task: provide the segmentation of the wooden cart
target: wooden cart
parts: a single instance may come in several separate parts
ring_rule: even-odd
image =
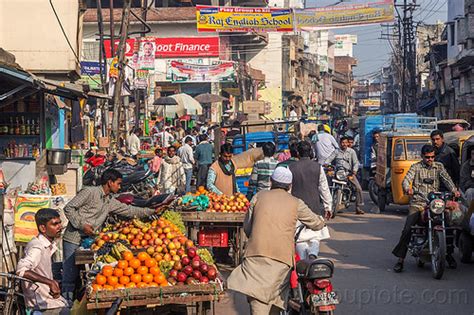
[[[220,283],[210,283],[206,284],[180,285],[163,287],[141,288],[132,288],[123,290],[103,291],[92,292],[87,295],[87,309],[92,310],[109,309],[118,298],[122,300],[119,308],[145,307],[149,308],[164,307],[168,305],[183,305],[194,308],[198,315],[204,315],[209,310],[214,311],[215,301],[219,301],[223,294],[223,289]]]
[[[200,247],[209,245],[204,244],[199,244],[198,236],[198,232],[204,229],[214,229],[223,228],[227,229],[229,234],[228,237],[229,243],[228,247],[232,247],[233,251],[234,265],[237,266],[241,261],[247,239],[243,229],[243,224],[246,213],[244,212],[225,213],[219,212],[206,212],[196,211],[188,212],[184,211],[180,213],[185,224],[188,230],[188,235],[193,241],[198,243]]]

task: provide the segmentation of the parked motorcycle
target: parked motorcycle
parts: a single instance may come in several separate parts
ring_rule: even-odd
[[[333,314],[339,301],[336,292],[333,291],[331,280],[334,270],[334,265],[332,261],[328,259],[312,258],[305,258],[300,260],[298,255],[296,255],[296,264],[292,279],[297,281],[292,284],[292,289],[288,305],[288,315],[325,314]],[[299,229],[296,234],[295,243],[297,239],[302,229]]]
[[[353,186],[349,181],[349,177],[354,175],[349,174],[345,169],[341,167],[335,168],[331,166],[326,166],[326,173],[328,177],[328,181],[330,186],[330,189],[333,200],[333,205],[332,218],[335,217],[337,212],[346,209],[350,206],[350,203],[356,201],[356,195]]]
[[[419,223],[411,228],[412,234],[408,249],[412,256],[416,258],[417,264],[420,268],[427,262],[431,262],[431,266],[432,274],[435,279],[441,279],[446,267],[446,230],[455,228],[447,227],[445,212],[447,211],[445,202],[453,198],[453,194],[444,192],[430,192],[426,198],[427,204],[421,216]]]
[[[171,203],[174,199],[174,194],[164,194],[156,195],[152,197],[147,199],[128,193],[123,194],[119,195],[116,199],[121,202],[126,204],[131,205],[138,207],[155,208]]]

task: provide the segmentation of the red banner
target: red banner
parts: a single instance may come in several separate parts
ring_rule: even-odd
[[[156,47],[155,52],[155,58],[182,57],[210,57],[219,56],[219,37],[189,37],[187,38],[155,38]],[[133,56],[134,51],[135,39],[128,39],[127,42],[126,56],[129,57]],[[111,58],[110,40],[105,40],[104,42],[107,58]],[[119,40],[116,40],[114,52],[116,53]]]

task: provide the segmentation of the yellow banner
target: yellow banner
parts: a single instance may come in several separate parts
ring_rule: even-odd
[[[197,28],[199,32],[247,32],[249,31],[264,32],[276,31],[283,32],[293,31],[293,15],[291,9],[271,8],[226,7],[212,6],[198,6],[196,8]]]
[[[297,28],[317,28],[338,27],[369,24],[392,22],[394,19],[394,4],[393,0],[386,0],[384,1],[371,3],[346,5],[299,10],[295,10],[295,23]]]

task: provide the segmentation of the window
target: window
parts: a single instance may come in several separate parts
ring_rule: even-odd
[[[394,148],[394,159],[395,161],[406,160],[405,154],[405,150],[403,140],[400,139],[396,141]]]
[[[421,149],[423,145],[428,144],[429,143],[425,140],[415,139],[409,140],[411,139],[407,139],[406,141],[407,155],[407,160],[410,160],[417,161],[422,159],[421,154]]]
[[[449,25],[450,39],[450,46],[454,46],[456,41],[455,36],[455,25],[454,23]]]

